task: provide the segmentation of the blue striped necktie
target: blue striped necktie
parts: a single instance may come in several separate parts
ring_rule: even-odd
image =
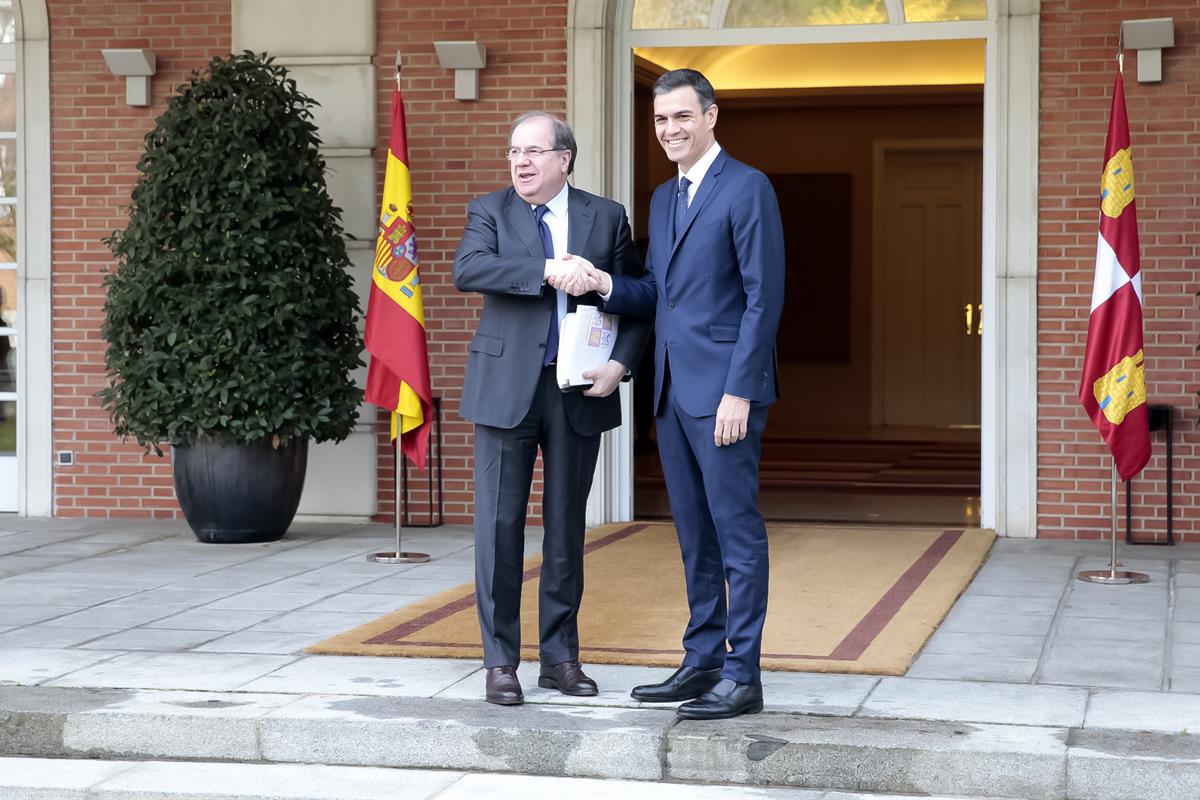
[[[558,307],[557,290],[550,286],[549,294],[553,301],[543,365],[547,366],[554,362],[557,356],[559,341]],[[534,211],[546,259],[555,259],[553,241],[549,228],[544,218],[549,209],[545,204],[536,206]]]
[[[689,187],[691,186],[691,181],[685,176],[680,178],[678,185],[676,202],[675,219],[675,238],[678,238],[682,233],[689,205],[688,198]]]

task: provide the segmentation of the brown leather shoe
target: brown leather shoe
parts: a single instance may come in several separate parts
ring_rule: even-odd
[[[485,698],[487,702],[500,705],[517,705],[523,703],[523,693],[516,674],[516,666],[501,666],[486,669],[486,693]]]
[[[567,661],[551,666],[541,665],[538,686],[542,688],[555,689],[565,695],[574,696],[594,696],[598,694],[598,688],[596,683],[584,673],[578,661]]]

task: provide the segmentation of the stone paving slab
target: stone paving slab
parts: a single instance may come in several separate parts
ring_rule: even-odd
[[[1069,797],[1090,800],[1129,800],[1133,798],[1160,798],[1164,800],[1192,800],[1200,796],[1200,738],[1188,735],[1176,736],[1150,733],[1131,734],[1113,731],[1085,731],[1071,732],[1067,776]]]
[[[1051,800],[1065,797],[1066,729],[931,722],[822,718],[788,715],[764,715],[723,721],[721,725],[682,721],[671,733],[667,755],[667,776],[680,780],[733,782],[755,784],[814,786],[858,791],[901,792],[912,794],[963,793]]]
[[[1200,796],[1200,739],[1185,732],[1153,733],[1072,727],[770,713],[711,723],[678,721],[672,710],[542,704],[503,709],[480,702],[377,696],[38,687],[0,687],[0,754],[49,757],[213,760],[498,772],[509,774],[702,782],[915,794],[971,793],[981,797],[1019,797],[1025,800]],[[1096,721],[1140,700],[1132,693],[1103,693],[1094,709]],[[1052,693],[1046,711],[1071,706],[1071,693]],[[996,702],[1022,703],[1021,696],[997,694]],[[875,689],[884,700],[900,678]],[[1137,786],[1156,787],[1155,794],[1139,794]]]
[[[1088,698],[1087,690],[1072,687],[1028,686],[960,681],[884,678],[863,705],[861,716],[869,717],[955,721],[1070,728],[1083,727]]]
[[[0,800],[281,800],[543,800],[618,798],[622,800],[903,800],[896,796],[868,795],[812,790],[682,784],[376,768],[293,765],[202,764],[154,761],[73,761],[0,757]],[[925,800],[973,800],[943,796]]]
[[[1200,696],[1151,692],[1121,691],[1097,691],[1092,694],[1083,728],[1090,729],[1131,730],[1172,734],[1200,734]]]

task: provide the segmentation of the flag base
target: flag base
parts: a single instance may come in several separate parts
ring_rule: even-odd
[[[1112,585],[1118,585],[1148,583],[1150,579],[1148,574],[1130,571],[1104,570],[1087,570],[1078,573],[1077,578],[1082,581]]]
[[[369,562],[385,564],[422,563],[430,561],[430,555],[425,553],[407,552],[388,551],[371,554],[366,557]]]

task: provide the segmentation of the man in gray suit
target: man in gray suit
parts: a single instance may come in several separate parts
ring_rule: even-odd
[[[486,701],[507,706],[524,702],[516,671],[520,658],[520,600],[523,577],[524,528],[535,460],[540,447],[544,467],[543,518],[544,532],[539,601],[540,686],[575,696],[596,695],[598,686],[580,668],[577,617],[583,590],[583,547],[586,502],[597,458],[601,433],[621,424],[618,386],[642,356],[649,323],[623,318],[610,362],[585,376],[594,382],[583,392],[564,392],[557,386],[555,365],[560,319],[578,303],[600,305],[598,296],[571,297],[545,282],[575,276],[579,265],[566,259],[577,254],[609,273],[636,278],[643,274],[623,206],[567,185],[578,150],[570,127],[552,115],[532,111],[515,119],[506,151],[513,186],[472,200],[452,273],[458,290],[483,294],[483,309],[470,348],[461,405],[461,415],[475,423],[475,507],[476,599],[487,671]]]

